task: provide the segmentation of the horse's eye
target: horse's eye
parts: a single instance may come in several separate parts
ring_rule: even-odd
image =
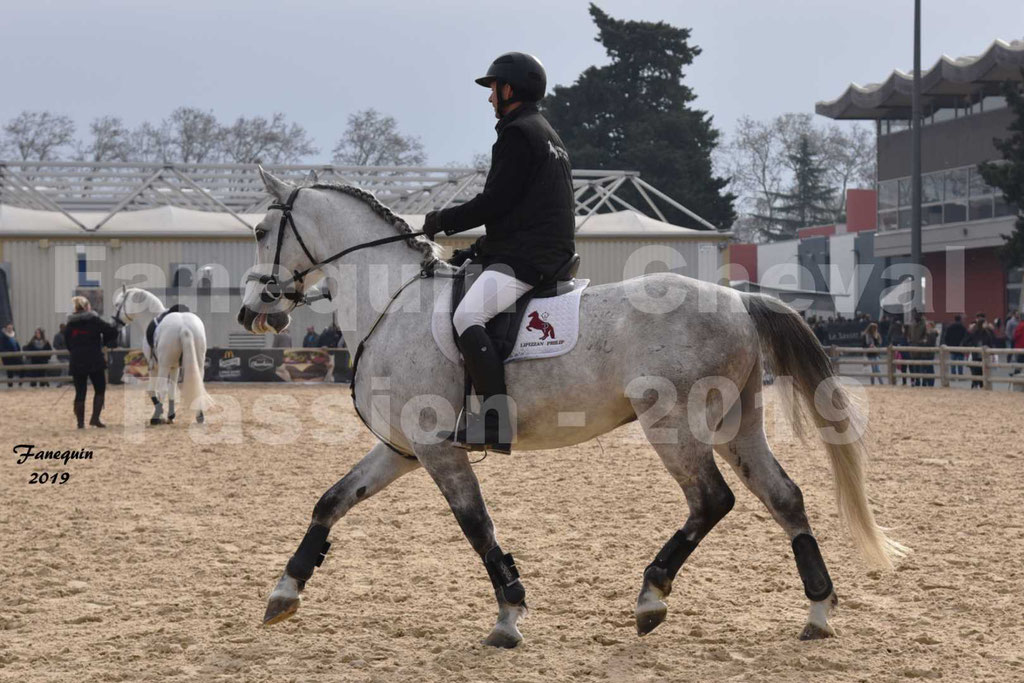
[[[255,229],[255,234],[257,241],[262,241],[268,232],[266,229],[260,228]]]

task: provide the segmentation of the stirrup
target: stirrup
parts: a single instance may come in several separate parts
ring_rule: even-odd
[[[489,451],[507,455],[511,454],[511,443],[501,443],[496,440],[492,441],[485,439],[485,443],[471,442],[468,438],[468,419],[484,419],[474,414],[467,414],[464,407],[460,412],[456,422],[455,429],[449,432],[442,432],[437,435],[443,439],[451,442],[454,447],[470,452]]]

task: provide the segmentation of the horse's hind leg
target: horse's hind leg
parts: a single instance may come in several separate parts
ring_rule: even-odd
[[[178,380],[180,371],[180,367],[173,367],[169,373],[168,398],[168,410],[167,421],[169,424],[173,422],[176,416],[175,405],[175,393],[177,389]]]
[[[156,363],[149,361],[148,366],[149,371],[148,388],[151,401],[154,406],[154,411],[150,419],[150,425],[157,425],[162,423],[163,406],[160,400],[160,385],[159,368]]]
[[[684,427],[688,423],[684,413],[674,409],[669,415],[655,423],[643,425],[645,432],[666,467],[682,488],[689,507],[689,515],[684,525],[664,546],[644,572],[643,584],[637,600],[636,621],[638,635],[645,635],[659,625],[668,614],[665,599],[671,592],[673,580],[682,565],[698,544],[731,509],[734,503],[734,497],[714,462],[711,446],[700,441]],[[651,409],[650,405],[640,405],[640,401],[633,402],[639,416]]]
[[[503,553],[497,543],[494,527],[481,495],[479,484],[465,451],[445,446],[426,448],[421,457],[425,467],[443,494],[470,544],[482,559],[493,586],[498,605],[498,618],[496,624],[483,643],[492,647],[515,648],[523,639],[516,623],[526,612],[525,591],[511,555]]]
[[[809,525],[800,489],[788,476],[776,459],[767,442],[763,427],[763,411],[758,394],[761,390],[760,373],[755,371],[741,393],[741,416],[737,435],[727,444],[716,446],[716,450],[731,466],[745,485],[758,497],[785,532],[790,540],[806,595],[811,602],[809,618],[800,636],[801,640],[826,638],[836,634],[827,620],[838,603],[828,572]]]
[[[288,618],[298,610],[301,592],[312,575],[315,567],[320,565],[328,546],[327,537],[331,527],[355,505],[382,490],[395,480],[419,467],[417,460],[401,456],[382,443],[378,444],[340,480],[321,496],[314,509],[311,523],[295,554],[291,557],[282,576],[269,597],[263,623],[270,625]]]

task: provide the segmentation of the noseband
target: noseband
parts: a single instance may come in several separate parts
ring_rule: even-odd
[[[305,276],[327,264],[331,263],[354,251],[370,247],[407,239],[426,234],[423,230],[386,237],[357,245],[338,252],[321,261],[317,261],[305,244],[296,226],[292,214],[295,201],[302,188],[295,188],[285,202],[271,204],[267,210],[279,209],[282,213],[279,226],[272,273],[268,275],[249,274],[247,281],[257,281],[265,286],[259,297],[264,304],[274,304],[282,298],[292,301],[295,307],[308,303],[303,294],[297,291],[284,291],[288,287],[296,283],[301,286]],[[281,281],[277,279],[276,273],[280,268],[280,257],[286,229],[289,225],[297,241],[311,265],[306,270],[294,270],[291,278]],[[330,298],[329,294],[322,298]]]

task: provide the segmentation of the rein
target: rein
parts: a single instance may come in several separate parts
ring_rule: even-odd
[[[301,188],[295,188],[285,202],[270,205],[269,210],[277,209],[282,211],[273,265],[274,273],[267,275],[249,274],[247,281],[257,281],[265,286],[260,295],[262,303],[271,304],[276,302],[282,297],[292,301],[296,307],[309,303],[303,295],[296,291],[287,292],[283,290],[296,283],[301,285],[304,277],[314,270],[333,262],[354,251],[426,235],[423,230],[390,236],[359,244],[345,249],[319,261],[314,257],[304,242],[295,224],[292,214],[295,201]],[[280,257],[286,229],[289,226],[302,250],[311,263],[310,267],[301,271],[295,270],[289,280],[279,281],[275,273],[280,267]],[[423,272],[427,272],[426,266]]]

